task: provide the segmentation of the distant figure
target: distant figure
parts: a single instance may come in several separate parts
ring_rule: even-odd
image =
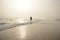
[[[32,21],[32,17],[30,17],[30,21]]]

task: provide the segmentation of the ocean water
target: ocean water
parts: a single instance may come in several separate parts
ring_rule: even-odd
[[[9,29],[2,31],[0,31],[0,40],[60,40],[60,21],[56,21],[48,20],[42,20],[44,21],[39,21],[39,22],[26,25],[23,25]]]

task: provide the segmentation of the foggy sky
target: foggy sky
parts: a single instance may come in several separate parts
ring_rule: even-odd
[[[60,16],[59,9],[60,9],[59,6],[59,1],[57,0],[21,0],[23,1],[19,0],[21,1],[17,0],[0,0],[0,18],[29,18],[29,16],[32,16],[33,18],[44,19],[53,19],[60,18],[60,17],[59,14]]]

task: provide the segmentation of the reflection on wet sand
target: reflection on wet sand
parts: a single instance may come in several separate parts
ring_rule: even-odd
[[[20,26],[20,39],[22,40],[26,38],[26,26]]]

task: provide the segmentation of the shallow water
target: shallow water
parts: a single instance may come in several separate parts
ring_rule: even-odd
[[[0,31],[0,40],[60,40],[60,21],[48,21],[44,20],[46,21],[41,21],[33,24],[25,25],[20,26],[9,29],[2,31]]]

